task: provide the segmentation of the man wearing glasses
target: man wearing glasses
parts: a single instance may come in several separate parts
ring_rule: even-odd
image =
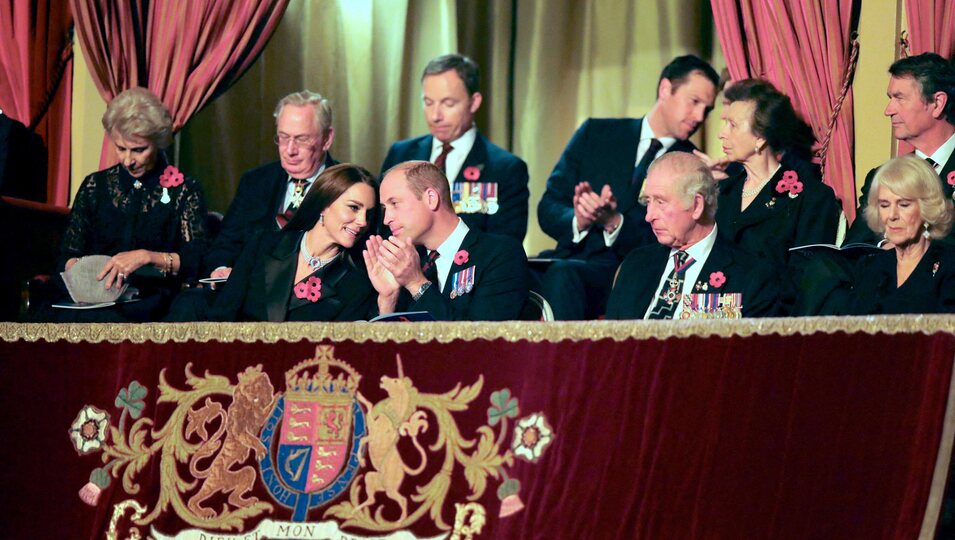
[[[277,230],[283,227],[294,214],[307,192],[324,169],[337,163],[328,153],[333,141],[332,112],[329,102],[317,93],[304,90],[284,96],[278,103],[273,115],[276,119],[276,135],[274,139],[279,151],[279,160],[258,167],[243,174],[236,194],[224,218],[220,232],[204,261],[205,270],[212,278],[227,278],[246,240],[254,233],[261,230]]]

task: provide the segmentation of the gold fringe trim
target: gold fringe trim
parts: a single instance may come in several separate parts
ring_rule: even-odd
[[[544,342],[597,340],[660,339],[715,336],[722,337],[765,335],[799,335],[844,333],[933,334],[941,332],[955,334],[955,315],[897,315],[861,317],[819,317],[729,320],[542,322],[512,322],[348,323],[188,323],[96,324],[0,323],[0,342],[27,341],[109,343],[128,341],[135,343],[200,342],[308,342],[330,341],[420,343],[502,339],[509,342]]]

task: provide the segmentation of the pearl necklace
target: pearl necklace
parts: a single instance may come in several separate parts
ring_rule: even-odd
[[[749,190],[743,189],[742,192],[742,197],[745,198],[753,197],[757,195],[775,175],[777,171],[782,167],[779,164],[768,177],[764,180],[759,183],[759,185],[754,188]]]
[[[300,252],[305,261],[314,272],[329,264],[339,257],[341,251],[337,252],[334,256],[324,260],[313,256],[308,249],[307,244],[307,233],[302,236],[300,244]]]

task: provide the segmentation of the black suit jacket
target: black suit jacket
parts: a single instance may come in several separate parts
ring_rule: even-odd
[[[844,243],[866,243],[875,244],[881,240],[876,233],[869,228],[863,215],[864,210],[867,204],[867,199],[877,168],[870,169],[866,176],[858,206],[855,220],[846,235]],[[940,181],[946,196],[951,198],[955,190],[955,186],[948,184],[946,180],[948,175],[955,171],[955,152],[953,152],[943,167],[940,173]],[[955,229],[949,234],[949,238],[955,238]]]
[[[299,256],[299,245],[303,231],[267,231],[257,235],[247,243],[223,289],[219,293],[210,312],[210,319],[224,321],[347,321],[366,320],[376,307],[377,294],[363,269],[355,265],[347,255],[327,268],[322,277],[321,297],[319,301],[288,310]]]
[[[717,289],[709,286],[703,293],[742,293],[743,317],[765,317],[777,315],[779,287],[776,274],[768,264],[742,251],[724,239],[718,236],[712,249],[699,275],[698,282],[708,283],[710,273],[722,272],[727,281]],[[609,299],[606,317],[610,319],[642,319],[650,305],[655,299],[655,294],[669,257],[670,247],[659,244],[638,248],[628,255],[621,266]]]
[[[955,313],[955,247],[934,240],[909,277],[901,286],[897,288],[897,257],[894,249],[875,252],[862,257],[857,263],[847,313],[855,315],[925,313]]]
[[[538,206],[538,219],[542,230],[557,241],[556,249],[545,254],[553,258],[594,259],[621,259],[635,247],[655,242],[655,238],[645,220],[646,210],[637,200],[641,186],[630,186],[632,178],[643,119],[591,119],[585,121],[574,134],[548,179],[546,190]],[[618,211],[624,215],[623,227],[612,248],[606,248],[602,230],[595,228],[578,244],[573,243],[572,221],[574,216],[573,197],[576,184],[587,180],[595,192],[599,193],[605,185],[610,185],[618,205]],[[668,151],[692,152],[696,147],[688,141],[678,141]]]
[[[473,146],[454,181],[459,189],[474,182],[497,184],[498,208],[492,213],[469,213],[458,211],[459,215],[469,228],[497,234],[508,235],[522,242],[527,230],[528,218],[528,170],[525,162],[513,154],[492,143],[479,132]],[[405,161],[418,160],[429,161],[434,137],[427,135],[421,137],[399,141],[392,145],[382,165],[382,174],[395,165]],[[464,171],[470,167],[477,168],[481,176],[476,180],[468,180],[464,175]]]
[[[486,233],[470,228],[459,249],[468,252],[468,261],[462,264],[453,263],[443,290],[439,291],[436,283],[429,287],[417,302],[411,302],[411,297],[404,290],[399,305],[401,311],[428,311],[438,320],[462,321],[493,320],[517,320],[528,297],[528,273],[526,255],[520,243],[508,237]],[[452,295],[453,287],[453,275],[474,267],[473,287],[469,293]]]
[[[224,217],[220,231],[212,246],[204,258],[203,275],[207,276],[215,269],[221,266],[232,267],[241,252],[246,241],[258,231],[277,231],[279,228],[275,217],[286,209],[282,207],[287,189],[289,175],[282,167],[280,161],[275,161],[244,172],[235,196]],[[327,153],[324,166],[329,167],[338,163]]]
[[[798,178],[804,189],[793,199],[788,192],[780,193],[776,188],[787,169],[781,167],[745,210],[741,212],[741,195],[746,177],[745,171],[719,182],[718,210],[716,218],[720,235],[749,253],[768,260],[779,268],[784,267],[789,258],[789,248],[809,244],[831,244],[835,242],[841,208],[831,188],[823,183],[806,168],[798,172]]]

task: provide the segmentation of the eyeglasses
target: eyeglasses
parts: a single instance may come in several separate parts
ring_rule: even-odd
[[[295,147],[304,147],[311,146],[316,141],[316,137],[311,135],[299,135],[294,137],[283,133],[273,136],[273,142],[279,146],[286,146],[291,141]]]

